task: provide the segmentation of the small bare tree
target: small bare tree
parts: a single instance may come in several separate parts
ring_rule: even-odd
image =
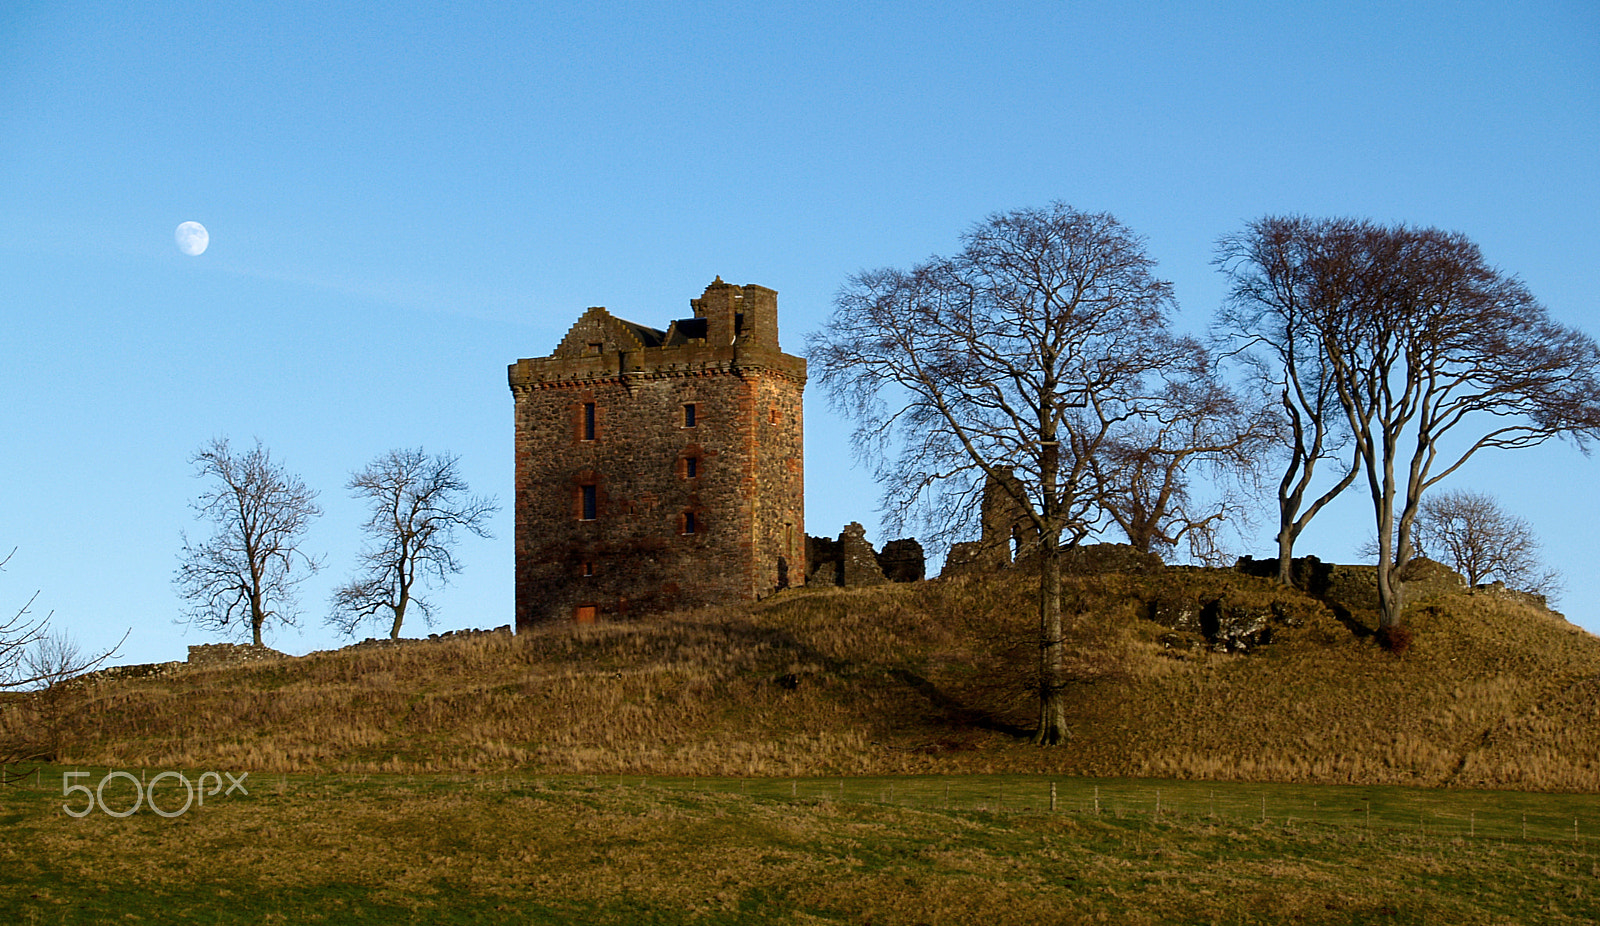
[[[59,684],[101,666],[122,644],[100,653],[86,655],[66,633],[49,629],[50,613],[38,618],[30,613],[39,593],[35,592],[14,614],[0,622],[0,691],[30,691],[26,700],[11,702],[7,707],[15,716],[8,722],[0,723],[0,784],[10,784],[25,774],[9,767],[17,764],[52,759],[57,746],[56,695]],[[15,553],[15,548],[0,560],[2,570]]]
[[[1262,411],[1251,408],[1212,374],[1208,358],[1201,352],[1188,376],[1170,378],[1166,391],[1148,414],[1127,424],[1092,462],[1100,494],[1099,507],[1123,530],[1131,545],[1143,552],[1169,552],[1185,541],[1193,558],[1219,566],[1224,558],[1218,530],[1227,522],[1246,523],[1250,517],[1258,487],[1260,463],[1276,435],[1275,423]],[[1211,492],[1203,496],[1194,492],[1194,475],[1208,475]]]
[[[354,497],[368,500],[372,512],[364,527],[369,543],[361,555],[361,567],[356,577],[334,591],[329,624],[351,637],[361,623],[388,615],[391,638],[398,638],[408,609],[415,608],[431,626],[433,613],[429,603],[417,595],[418,583],[431,574],[442,585],[463,568],[454,555],[457,528],[485,538],[491,536],[485,522],[499,508],[493,498],[468,495],[468,487],[457,471],[458,457],[446,454],[429,455],[420,448],[389,451],[352,476],[347,486]]]
[[[1475,586],[1495,579],[1512,588],[1553,597],[1560,592],[1560,573],[1545,566],[1539,556],[1540,545],[1529,522],[1503,510],[1490,494],[1466,490],[1451,490],[1424,499],[1419,506],[1415,526],[1416,543],[1420,553],[1450,565]]]
[[[311,520],[323,513],[315,501],[318,494],[274,462],[258,438],[252,450],[235,455],[226,438],[214,438],[191,457],[198,478],[212,477],[218,481],[193,503],[197,519],[211,521],[214,531],[210,538],[194,544],[183,534],[183,547],[174,581],[181,596],[192,602],[185,619],[205,628],[241,633],[247,628],[254,644],[261,645],[263,627],[272,621],[289,626],[297,624],[295,586],[320,568],[321,562],[298,549]]]

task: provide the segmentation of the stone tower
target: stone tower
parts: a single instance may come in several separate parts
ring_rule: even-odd
[[[515,423],[516,623],[519,631],[543,622],[602,620],[722,601],[755,599],[787,585],[802,585],[806,574],[803,489],[802,400],[806,361],[780,351],[776,292],[758,285],[736,286],[716,279],[692,305],[693,318],[675,320],[663,331],[613,317],[605,308],[588,308],[549,357],[519,360],[508,368]]]

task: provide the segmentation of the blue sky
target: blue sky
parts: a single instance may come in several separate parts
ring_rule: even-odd
[[[1210,262],[1215,239],[1266,213],[1345,215],[1440,226],[1472,235],[1492,262],[1522,277],[1558,319],[1600,335],[1600,8],[1590,2],[1180,3],[390,3],[81,4],[19,1],[0,8],[0,399],[0,547],[18,550],[0,578],[0,604],[18,608],[37,589],[39,608],[86,645],[108,645],[132,627],[120,663],[184,658],[183,646],[216,638],[172,623],[182,607],[169,582],[198,491],[187,457],[214,434],[263,443],[321,494],[326,513],[306,540],[329,567],[302,587],[302,629],[277,631],[271,642],[296,654],[340,643],[321,622],[329,590],[353,569],[363,511],[342,489],[349,472],[393,446],[455,452],[474,490],[501,496],[494,540],[462,543],[466,571],[436,597],[442,630],[512,621],[511,410],[505,364],[548,352],[587,305],[663,328],[716,276],[778,289],[784,346],[798,352],[851,272],[955,251],[959,232],[991,212],[1063,200],[1088,211],[1109,211],[1142,235],[1182,303],[1181,327],[1201,333],[1224,289]],[[1562,607],[1575,622],[1600,631],[1600,581],[1590,577],[1600,460],[1552,445],[1482,458],[1449,484],[1491,491],[1534,525],[1570,585]],[[876,486],[850,463],[846,423],[812,389],[807,398],[808,531],[833,535],[851,519],[876,527]],[[1307,533],[1300,550],[1347,562],[1370,531],[1364,497],[1353,491]],[[178,252],[172,231],[188,219],[210,229],[211,248],[196,258]],[[1244,547],[1269,552],[1265,532]]]

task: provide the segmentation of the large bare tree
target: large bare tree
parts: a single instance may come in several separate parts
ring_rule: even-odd
[[[827,327],[809,337],[809,358],[834,407],[856,418],[855,447],[884,487],[884,510],[895,527],[914,519],[935,530],[978,511],[977,498],[987,480],[1005,488],[1039,539],[1039,744],[1058,744],[1068,737],[1064,707],[1060,548],[1090,534],[1098,517],[1093,461],[1119,426],[1144,414],[1161,390],[1157,375],[1200,350],[1198,344],[1170,336],[1167,326],[1173,302],[1170,284],[1156,277],[1142,240],[1110,215],[1085,213],[1057,202],[1046,208],[994,214],[964,233],[961,253],[927,260],[907,270],[883,269],[858,273],[842,287]]]
[[[457,470],[458,457],[447,454],[429,455],[419,448],[391,450],[352,475],[347,487],[354,497],[368,500],[371,514],[363,527],[368,537],[357,576],[335,590],[328,622],[350,637],[361,623],[388,616],[391,638],[398,638],[408,609],[413,608],[431,625],[433,612],[428,602],[416,594],[421,580],[430,575],[442,584],[463,568],[454,554],[458,529],[489,538],[486,521],[499,508],[492,498],[468,495],[468,487]]]
[[[1215,262],[1229,278],[1230,289],[1212,330],[1224,354],[1242,364],[1279,417],[1278,446],[1282,453],[1282,474],[1277,484],[1278,530],[1276,534],[1279,582],[1290,585],[1294,544],[1311,520],[1358,478],[1361,458],[1353,445],[1330,363],[1325,358],[1317,321],[1344,305],[1353,269],[1348,263],[1349,249],[1340,247],[1339,222],[1291,216],[1263,218],[1219,242]],[[1336,468],[1331,482],[1319,478],[1319,466],[1327,460]]]
[[[1368,483],[1376,524],[1380,633],[1399,624],[1404,607],[1399,576],[1416,553],[1413,529],[1424,492],[1456,471],[1482,449],[1532,447],[1555,437],[1572,438],[1582,450],[1600,433],[1600,347],[1591,337],[1556,322],[1521,282],[1488,264],[1475,244],[1463,235],[1434,229],[1340,220],[1323,223],[1315,230],[1315,249],[1324,256],[1312,269],[1325,285],[1310,318]]]
[[[248,630],[254,643],[261,645],[263,627],[272,621],[293,627],[297,620],[295,586],[320,568],[321,562],[299,550],[310,521],[321,514],[316,492],[271,460],[269,452],[258,439],[252,449],[237,454],[221,436],[201,447],[191,458],[197,477],[216,480],[193,504],[197,519],[211,522],[213,534],[203,541],[191,542],[186,533],[174,582],[181,596],[190,602],[186,620],[205,628],[242,633]]]

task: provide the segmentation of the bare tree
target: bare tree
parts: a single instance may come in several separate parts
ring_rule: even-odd
[[[1100,492],[1099,507],[1124,531],[1131,545],[1143,552],[1170,551],[1186,540],[1193,558],[1217,564],[1223,556],[1218,531],[1226,522],[1246,523],[1252,510],[1260,461],[1276,434],[1275,424],[1260,410],[1247,407],[1236,394],[1214,376],[1208,358],[1201,351],[1187,375],[1169,378],[1166,390],[1150,412],[1127,423],[1091,463]],[[1208,476],[1212,494],[1200,497],[1194,493],[1193,478],[1198,471]]]
[[[1038,744],[1058,744],[1068,737],[1064,708],[1060,557],[1061,543],[1075,544],[1097,528],[1093,461],[1120,425],[1145,413],[1160,392],[1157,374],[1201,350],[1197,344],[1171,336],[1166,328],[1173,303],[1170,284],[1155,277],[1142,240],[1108,214],[1087,214],[1057,202],[1049,207],[995,214],[963,234],[964,249],[953,258],[932,257],[908,271],[885,269],[858,273],[839,291],[828,327],[808,338],[810,359],[830,393],[831,405],[856,418],[855,449],[883,485],[887,518],[896,528],[912,517],[934,528],[971,517],[985,482],[1001,485],[1039,538],[1040,583]]]
[[[1423,494],[1482,449],[1530,447],[1556,437],[1569,437],[1586,452],[1590,438],[1600,435],[1600,345],[1583,333],[1554,322],[1521,282],[1494,269],[1466,236],[1438,230],[1340,220],[1317,227],[1317,247],[1329,258],[1316,269],[1332,296],[1320,300],[1311,320],[1368,482],[1376,523],[1380,633],[1398,625],[1403,609],[1399,576],[1416,553],[1413,529]]]
[[[50,630],[49,622],[54,613],[34,617],[30,611],[39,595],[36,591],[14,614],[0,622],[0,691],[32,691],[26,700],[10,702],[10,709],[21,714],[21,722],[2,726],[12,726],[14,735],[0,735],[0,784],[11,784],[24,774],[8,767],[19,763],[48,761],[54,757],[56,720],[54,695],[60,684],[100,666],[120,648],[121,644],[96,654],[85,654],[79,645],[63,632]],[[15,553],[14,549],[0,560],[2,570]]]
[[[1503,510],[1490,494],[1466,490],[1450,490],[1424,499],[1419,506],[1415,526],[1415,545],[1419,553],[1449,564],[1475,586],[1495,579],[1515,589],[1553,596],[1559,592],[1561,582],[1558,572],[1545,566],[1539,556],[1540,545],[1529,522]]]
[[[86,655],[81,652],[81,648],[64,633],[51,630],[49,624],[54,612],[41,616],[33,616],[32,609],[39,593],[35,592],[13,615],[0,621],[0,690],[26,689],[45,686],[92,670],[114,654],[121,644],[101,653]],[[17,551],[13,548],[0,562],[1,572]]]
[[[1212,330],[1226,354],[1243,364],[1280,417],[1278,443],[1284,453],[1282,475],[1277,485],[1279,582],[1291,584],[1293,545],[1314,517],[1358,478],[1361,457],[1354,447],[1316,322],[1344,303],[1351,275],[1346,252],[1333,246],[1335,222],[1297,217],[1266,217],[1219,241],[1215,262],[1229,277],[1230,289]],[[1318,466],[1326,460],[1338,465],[1334,481],[1307,501],[1318,479]]]
[[[206,628],[243,633],[247,627],[254,644],[261,645],[263,627],[271,621],[293,627],[297,621],[295,585],[320,569],[321,562],[298,549],[311,520],[323,513],[315,501],[318,494],[274,462],[258,438],[252,450],[235,455],[226,438],[215,438],[190,457],[199,478],[212,477],[218,481],[193,503],[197,519],[211,521],[214,534],[202,542],[193,543],[183,534],[180,565],[173,580],[181,596],[191,601],[186,620]]]
[[[431,626],[432,608],[416,594],[418,583],[430,574],[442,584],[462,568],[454,553],[457,528],[485,538],[490,536],[485,522],[499,507],[491,497],[467,495],[468,487],[457,471],[458,457],[445,454],[429,456],[420,448],[389,451],[355,474],[347,485],[354,497],[368,499],[372,512],[364,527],[370,543],[361,553],[361,569],[354,579],[335,590],[328,622],[350,637],[361,623],[387,615],[390,619],[390,638],[398,638],[408,609],[414,607]]]

